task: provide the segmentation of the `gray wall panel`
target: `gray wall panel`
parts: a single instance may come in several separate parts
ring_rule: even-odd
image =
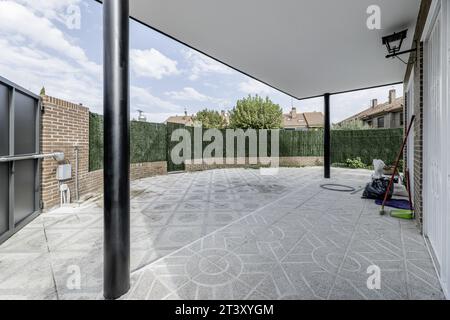
[[[35,211],[35,160],[26,160],[24,161],[16,161],[15,166],[15,184],[14,188],[15,192],[15,200],[14,221],[16,225]]]
[[[9,228],[9,188],[9,163],[0,163],[0,236],[7,232]]]
[[[35,147],[36,139],[36,125],[35,121],[36,117],[36,100],[17,91],[16,90],[15,103],[15,120],[14,125],[15,137],[14,135],[15,143],[15,155],[32,154],[36,152],[36,145]]]
[[[9,155],[9,88],[4,85],[0,84],[0,156]]]

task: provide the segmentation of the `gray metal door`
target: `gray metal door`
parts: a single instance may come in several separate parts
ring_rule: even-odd
[[[31,158],[39,153],[40,123],[40,97],[0,77],[0,244],[33,219],[40,212],[40,160]]]

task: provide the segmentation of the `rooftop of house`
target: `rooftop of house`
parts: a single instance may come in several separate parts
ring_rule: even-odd
[[[287,114],[283,114],[283,128],[320,128],[324,126],[324,117],[323,113],[319,112],[313,112],[297,113],[297,110],[294,106],[291,111]]]
[[[303,114],[308,125],[308,127],[313,128],[319,128],[324,127],[325,119],[324,121],[324,116],[322,112],[305,112],[307,113],[303,113]]]
[[[184,116],[177,116],[179,115],[168,117],[164,123],[169,123],[182,124],[188,126],[193,126],[195,121],[195,115],[188,115],[186,110]],[[227,125],[230,123],[230,117],[229,112],[222,110],[220,114],[224,120]]]
[[[193,117],[194,119],[194,115],[189,116],[186,111],[185,114],[182,116],[177,116],[179,115],[169,117],[165,122],[166,123],[171,123],[180,124],[188,126],[193,126],[194,122]]]
[[[341,122],[346,122],[354,120],[364,120],[368,119],[384,114],[394,112],[402,112],[404,105],[404,97],[397,98],[395,89],[389,92],[389,100],[386,102],[378,105],[378,101],[375,99],[371,101],[371,106],[367,109],[348,118]]]

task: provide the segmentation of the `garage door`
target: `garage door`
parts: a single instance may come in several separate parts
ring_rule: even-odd
[[[36,216],[39,211],[40,194],[39,171],[40,164],[38,160],[31,157],[39,153],[40,111],[40,102],[39,97],[0,77],[0,243],[3,242]]]

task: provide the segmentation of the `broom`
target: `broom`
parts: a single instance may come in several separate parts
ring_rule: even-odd
[[[395,166],[389,183],[388,188],[385,194],[385,195],[380,212],[380,215],[384,215],[388,212],[385,211],[385,205],[388,199],[389,194],[394,182],[395,176],[398,170],[399,164],[400,164],[400,160],[403,154],[404,149],[406,145],[411,129],[415,119],[415,115],[413,115],[410,122],[408,129],[403,141],[401,148],[397,157]]]

